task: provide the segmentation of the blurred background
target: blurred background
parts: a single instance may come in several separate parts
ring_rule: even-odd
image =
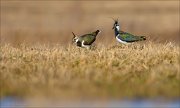
[[[92,32],[98,29],[102,31],[98,37],[96,43],[102,43],[107,46],[110,43],[115,43],[114,34],[112,29],[113,23],[112,18],[119,19],[120,25],[122,30],[137,35],[143,35],[148,36],[150,40],[158,42],[162,42],[169,41],[179,42],[179,1],[115,1],[51,1],[45,0],[39,1],[15,1],[12,0],[8,1],[1,1],[1,42],[4,43],[9,42],[7,43],[18,44],[23,42],[30,43],[56,43],[64,45],[71,43],[72,36],[71,31],[75,32],[75,34],[80,35]]]

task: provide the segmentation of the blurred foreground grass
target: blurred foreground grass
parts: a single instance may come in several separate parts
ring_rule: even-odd
[[[172,43],[159,44],[157,43],[147,42],[145,43],[137,43],[129,45],[123,45],[119,44],[115,45],[110,45],[107,47],[101,45],[97,45],[94,49],[88,50],[69,45],[70,46],[63,47],[58,44],[54,45],[42,44],[31,45],[25,44],[20,44],[15,47],[9,44],[3,44],[0,48],[1,52],[0,57],[0,79],[1,97],[10,96],[30,97],[34,96],[60,98],[87,97],[91,98],[102,97],[102,98],[109,97],[115,98],[130,97],[163,97],[176,98],[180,96],[179,90],[180,74],[179,63],[180,65],[179,47]]]

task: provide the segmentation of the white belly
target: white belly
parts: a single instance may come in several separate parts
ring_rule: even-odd
[[[125,44],[129,44],[127,42],[123,41],[122,40],[117,37],[119,36],[116,36],[116,40],[119,42]]]

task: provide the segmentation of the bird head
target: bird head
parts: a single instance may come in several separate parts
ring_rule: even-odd
[[[77,43],[79,40],[77,36],[72,32],[73,36],[72,41],[72,43]]]
[[[119,29],[119,26],[118,19],[116,20],[112,19],[114,20],[114,24],[112,29],[116,29],[115,28]]]
[[[72,42],[73,43],[77,43],[78,41],[78,37],[73,37]]]

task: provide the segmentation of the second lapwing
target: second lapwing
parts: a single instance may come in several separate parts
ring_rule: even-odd
[[[96,39],[96,37],[100,32],[100,30],[97,30],[91,33],[85,34],[81,36],[79,36],[75,35],[72,31],[73,36],[73,40],[72,38],[73,44],[74,42],[77,46],[85,48],[90,49],[92,44]]]
[[[134,35],[120,30],[120,26],[119,25],[118,20],[114,20],[114,24],[112,29],[114,29],[115,37],[118,42],[125,44],[134,42],[146,40],[146,37],[144,36],[136,36]]]

